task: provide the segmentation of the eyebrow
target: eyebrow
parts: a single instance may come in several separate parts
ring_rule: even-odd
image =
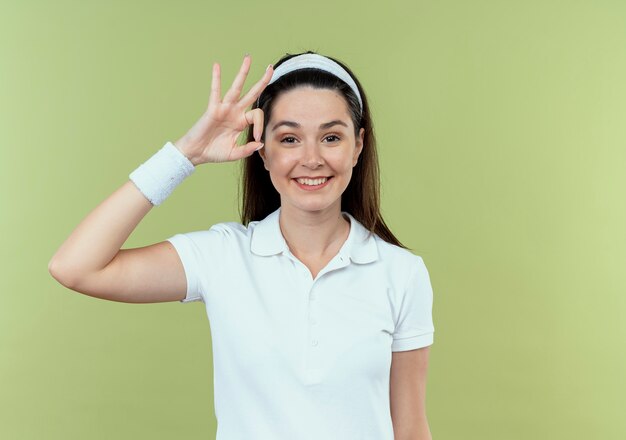
[[[279,127],[284,125],[287,126],[297,128],[301,128],[301,126],[298,122],[284,120],[279,122],[273,126],[272,131],[275,131]],[[329,122],[321,124],[318,129],[326,129],[331,127],[335,125],[342,125],[348,128],[348,125],[344,121],[338,120],[334,120]]]

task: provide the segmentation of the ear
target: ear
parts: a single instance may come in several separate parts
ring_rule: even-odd
[[[264,147],[257,151],[263,161],[264,164],[264,168],[269,171],[268,166],[267,168],[266,151],[266,146],[264,146]]]
[[[364,128],[360,128],[359,135],[356,141],[356,146],[353,158],[353,167],[356,166],[359,157],[362,151],[363,147],[364,132],[365,132]]]

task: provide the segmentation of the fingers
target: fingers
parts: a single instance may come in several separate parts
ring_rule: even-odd
[[[267,68],[263,76],[247,93],[239,102],[246,108],[256,100],[260,95],[267,85],[271,79],[273,74],[273,66],[270,64]]]
[[[209,107],[218,104],[220,100],[221,96],[221,78],[220,67],[219,63],[213,63],[212,75],[211,90],[209,101]]]
[[[263,133],[264,115],[263,111],[258,108],[249,111],[245,113],[245,117],[248,124],[253,124],[253,136],[256,142],[261,142],[261,137]]]
[[[234,102],[238,100],[244,85],[248,73],[249,73],[251,61],[250,55],[245,55],[242,65],[231,87],[224,97],[223,102]],[[268,84],[272,77],[274,71],[272,63],[267,67],[263,76],[245,95],[239,102],[245,109],[257,99]],[[209,107],[219,104],[221,100],[221,66],[216,61],[213,65],[212,75],[211,90],[209,101]]]
[[[244,85],[247,74],[248,74],[251,62],[248,54],[245,56],[239,71],[233,82],[231,87],[228,91],[224,97],[223,102],[235,102],[238,100]]]

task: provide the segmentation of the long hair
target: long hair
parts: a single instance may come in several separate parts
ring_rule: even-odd
[[[359,81],[348,67],[337,59],[327,56],[345,69],[356,83],[363,102],[363,109],[361,113],[360,105],[357,97],[349,86],[339,78],[327,72],[312,68],[301,69],[288,73],[266,87],[251,108],[261,108],[264,114],[264,125],[261,139],[263,143],[268,122],[271,118],[273,103],[280,94],[301,86],[309,86],[319,89],[330,89],[339,92],[346,100],[357,138],[360,128],[364,128],[363,148],[357,163],[354,167],[350,182],[341,197],[341,210],[349,213],[367,229],[385,241],[403,248],[409,249],[399,241],[388,228],[380,212],[380,189],[379,166],[372,121],[367,98]],[[280,207],[280,195],[275,189],[259,154],[253,154],[241,160],[241,179],[239,193],[243,187],[243,193],[240,214],[242,224],[247,226],[249,222],[263,219]],[[274,69],[291,58],[300,54],[287,54],[274,64]],[[252,126],[247,127],[247,142],[254,141]],[[302,53],[317,53],[311,50]]]

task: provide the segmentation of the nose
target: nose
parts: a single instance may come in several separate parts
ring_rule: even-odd
[[[303,156],[302,161],[303,165],[311,169],[315,169],[318,168],[324,164],[324,159],[321,153],[321,147],[317,143],[313,142],[314,143],[308,143],[304,146],[303,151]]]

